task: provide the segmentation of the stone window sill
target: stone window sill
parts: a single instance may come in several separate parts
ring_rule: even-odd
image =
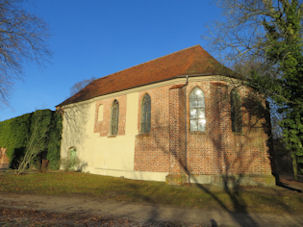
[[[204,132],[200,131],[189,131],[189,134],[192,135],[206,135],[206,134],[205,130]]]
[[[140,132],[141,133],[137,134],[137,136],[142,137],[146,137],[150,136],[150,132],[146,133]]]

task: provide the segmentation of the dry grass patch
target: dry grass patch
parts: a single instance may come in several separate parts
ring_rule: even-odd
[[[181,207],[189,207],[213,209],[223,209],[232,212],[253,212],[298,213],[303,212],[303,197],[302,193],[291,191],[277,187],[266,188],[262,187],[242,187],[237,191],[232,190],[228,192],[220,188],[212,186],[196,185],[173,186],[158,182],[141,181],[82,173],[72,172],[54,172],[50,173],[32,173],[19,176],[7,173],[0,175],[0,192],[64,196],[87,196],[102,200],[107,199],[134,202],[167,205]]]

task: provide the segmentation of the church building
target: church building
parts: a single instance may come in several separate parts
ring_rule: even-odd
[[[263,184],[274,184],[271,167],[269,143],[270,130],[269,117],[265,101],[254,92],[252,88],[245,86],[245,79],[241,76],[222,65],[201,47],[197,45],[147,62],[95,80],[77,93],[57,106],[57,110],[62,112],[63,118],[63,127],[61,147],[61,160],[76,158],[80,161],[77,168],[90,173],[141,180],[164,181],[174,184],[191,183],[214,184],[222,184],[228,179],[235,179],[242,184],[258,185]]]

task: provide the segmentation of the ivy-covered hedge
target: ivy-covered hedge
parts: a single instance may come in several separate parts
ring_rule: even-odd
[[[53,112],[50,127],[48,141],[47,154],[46,159],[49,160],[49,168],[52,169],[59,169],[60,165],[60,149],[61,143],[62,123],[62,119],[61,115],[57,112]]]
[[[20,161],[25,156],[26,148],[30,146],[30,143],[37,143],[41,144],[39,148],[39,153],[35,161],[39,164],[42,159],[49,159],[49,169],[59,169],[60,153],[60,148],[62,124],[61,115],[57,112],[47,109],[45,110],[40,110],[1,122],[0,123],[0,147],[4,147],[7,148],[7,154],[9,158],[11,168],[17,168]]]

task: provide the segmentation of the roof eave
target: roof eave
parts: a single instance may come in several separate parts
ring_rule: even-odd
[[[179,75],[166,79],[155,81],[148,83],[136,86],[130,87],[126,89],[123,89],[112,92],[106,93],[104,94],[91,97],[88,99],[77,101],[64,104],[64,102],[60,103],[59,105],[55,106],[56,108],[64,106],[81,102],[91,99],[101,96],[110,94],[112,93],[125,91],[131,89],[149,85],[157,83],[159,83],[175,79],[180,78],[192,77],[209,76],[215,75],[220,76],[243,80],[245,78],[243,78],[239,75],[233,74],[235,75],[224,75],[213,73],[205,73],[203,74],[185,74]]]

